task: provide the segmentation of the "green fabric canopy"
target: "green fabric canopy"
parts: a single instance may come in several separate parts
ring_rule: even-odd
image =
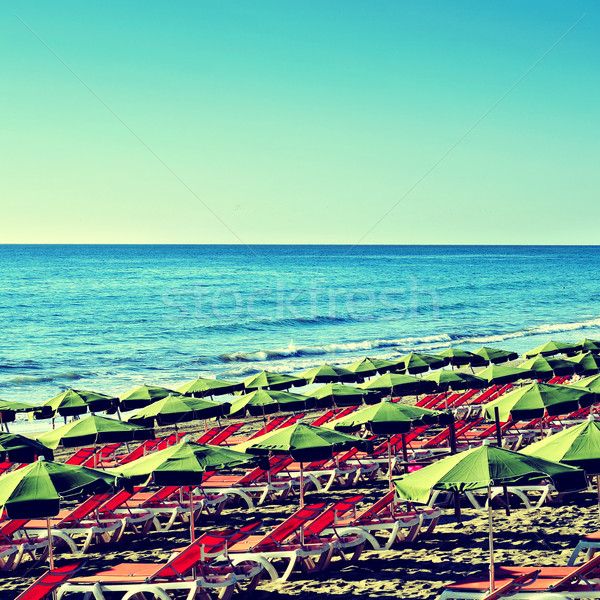
[[[386,394],[390,394],[409,395],[433,391],[436,387],[434,382],[421,379],[408,375],[393,373],[389,372],[371,381],[360,385],[362,389],[373,391],[379,391]]]
[[[233,447],[234,450],[256,454],[290,455],[297,461],[310,461],[327,459],[332,457],[334,453],[355,447],[362,450],[372,451],[372,442],[362,439],[320,427],[313,426],[302,423],[297,423],[282,429],[278,429]]]
[[[511,418],[515,420],[527,420],[541,417],[547,414],[552,416],[569,413],[577,409],[581,406],[588,406],[594,401],[594,395],[589,391],[569,386],[535,382],[507,393],[485,405],[487,416],[493,420],[495,413],[495,408],[498,408],[500,420],[505,422]]]
[[[509,367],[504,365],[492,364],[484,369],[476,373],[477,376],[487,381],[489,385],[501,385],[527,379],[531,379],[533,375],[529,370],[516,367]]]
[[[204,445],[187,441],[184,437],[182,441],[157,452],[152,453],[109,471],[123,476],[137,484],[144,482],[152,475],[154,481],[157,485],[168,486],[194,486],[202,484],[204,472],[240,467],[253,467],[257,465],[259,459],[253,455],[235,451],[216,445]]]
[[[530,358],[538,355],[549,356],[571,350],[576,346],[573,344],[550,340],[550,341],[535,348],[527,352],[522,355],[526,358]]]
[[[0,461],[7,461],[17,463],[29,463],[35,461],[37,456],[42,456],[47,460],[53,460],[53,451],[38,441],[32,439],[18,434],[4,433],[0,433]]]
[[[170,395],[139,410],[128,418],[126,422],[142,425],[146,427],[151,427],[155,421],[158,426],[174,425],[178,423],[223,416],[229,408],[229,403],[221,403],[202,398],[193,398],[185,396]]]
[[[79,415],[89,412],[97,412],[104,411],[111,408],[118,399],[99,393],[90,391],[69,389],[45,402],[41,406],[37,407],[35,413],[36,417],[41,419],[45,418],[54,417],[56,413],[63,417]]]
[[[102,471],[79,466],[41,460],[37,461],[15,471],[0,476],[0,514],[5,507],[9,518],[19,519],[24,518],[45,518],[58,515],[61,499],[83,493],[101,493],[123,483],[121,479]]]
[[[468,351],[451,347],[439,353],[438,356],[449,359],[449,364],[456,366],[462,366],[466,365],[475,366],[481,366],[485,365],[487,361],[483,357]]]
[[[600,352],[600,341],[584,338],[582,341],[574,345],[574,350],[579,351],[591,351],[596,353]]]
[[[375,358],[371,358],[365,357],[347,367],[348,370],[362,377],[369,377],[378,373],[382,374],[387,372],[394,366],[393,362]]]
[[[482,358],[488,363],[496,364],[518,359],[518,354],[515,352],[498,349],[487,347],[482,347],[475,351],[475,354]]]
[[[209,396],[229,394],[239,391],[243,391],[244,387],[243,383],[199,377],[192,381],[186,383],[176,389],[177,392],[188,396]]]
[[[315,407],[315,402],[314,398],[308,396],[281,391],[267,390],[260,389],[239,397],[231,403],[229,410],[228,417],[243,417],[247,411],[253,416],[262,416],[281,411],[298,411]]]
[[[119,407],[124,411],[128,411],[138,409],[147,406],[153,402],[164,398],[175,393],[173,390],[158,386],[151,386],[144,384],[131,390],[125,394],[119,397]]]
[[[578,381],[577,380],[576,386],[579,388],[584,388],[591,391],[596,394],[600,394],[600,375],[592,375]]]
[[[95,415],[90,415],[82,419],[73,421],[55,429],[38,436],[37,440],[48,448],[55,449],[60,445],[67,448],[84,446],[88,445],[151,439],[156,436],[153,429],[111,418]]]
[[[375,435],[391,435],[409,432],[416,424],[436,422],[440,412],[403,404],[396,402],[382,401],[377,404],[371,405],[350,414],[345,417],[326,423],[323,427],[344,432],[350,432],[358,430],[363,425]]]
[[[326,364],[313,368],[301,374],[308,384],[319,383],[330,383],[353,382],[357,380],[357,375],[353,372],[345,368]]]
[[[438,390],[442,391],[449,390],[480,389],[487,386],[488,382],[477,376],[466,373],[443,369],[427,375],[422,379],[434,382],[437,386]]]
[[[590,476],[600,474],[600,423],[592,419],[577,425],[569,427],[559,432],[549,436],[524,448],[521,453],[531,456],[559,462],[582,469]]]
[[[350,386],[342,384],[331,383],[305,394],[313,398],[317,401],[317,406],[321,407],[334,405],[337,406],[345,406],[360,405],[365,398],[369,396],[369,392],[354,386]]]
[[[264,371],[256,375],[246,378],[243,383],[246,390],[263,389],[281,390],[306,385],[306,381],[304,378],[292,376],[285,374]]]
[[[413,473],[394,479],[394,485],[400,497],[409,500],[427,504],[432,490],[465,491],[486,488],[491,483],[495,485],[519,485],[534,484],[550,478],[558,491],[577,491],[587,488],[587,479],[583,470],[489,445],[484,445],[440,460]]]
[[[592,375],[600,372],[600,356],[591,352],[577,354],[568,360],[575,363],[580,370],[576,371],[584,375]]]
[[[422,373],[432,369],[436,369],[441,368],[449,364],[449,359],[444,357],[437,356],[426,354],[412,352],[398,359],[393,361],[394,366],[392,370],[397,371],[406,372],[412,374]]]
[[[581,367],[568,360],[548,358],[540,354],[525,361],[518,366],[521,368],[530,370],[533,376],[539,379],[547,379],[556,376],[572,374]]]

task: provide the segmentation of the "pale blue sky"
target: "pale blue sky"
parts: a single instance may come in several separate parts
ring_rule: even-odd
[[[0,243],[60,243],[598,243],[600,130],[600,8],[594,2],[425,2],[329,0],[199,2],[4,2],[0,27],[3,132],[1,137],[3,197]]]

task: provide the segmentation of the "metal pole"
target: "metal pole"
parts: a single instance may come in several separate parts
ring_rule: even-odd
[[[300,461],[300,507],[303,508],[304,506],[304,480],[303,465],[303,461]]]
[[[391,436],[389,435],[387,436],[388,448],[388,468],[389,488],[391,492],[394,488],[393,489],[392,475],[392,467],[391,444]]]
[[[195,533],[194,512],[193,491],[192,486],[188,486],[189,499],[190,513],[190,539],[192,544],[195,540]]]
[[[490,586],[489,593],[491,594],[495,589],[494,555],[493,530],[493,517],[492,513],[491,492],[491,488],[493,483],[491,480],[488,486],[488,506],[489,528],[489,552],[490,556],[489,575],[489,580]]]
[[[500,422],[499,413],[499,409],[496,405],[494,408],[495,425],[496,431],[497,445],[500,449],[502,446],[502,432]]]

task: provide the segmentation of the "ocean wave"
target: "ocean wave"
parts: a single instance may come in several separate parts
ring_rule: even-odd
[[[31,384],[56,381],[65,380],[78,380],[86,377],[90,375],[89,373],[84,374],[68,371],[67,372],[52,374],[30,375],[20,375],[9,380],[9,383],[18,384]]]

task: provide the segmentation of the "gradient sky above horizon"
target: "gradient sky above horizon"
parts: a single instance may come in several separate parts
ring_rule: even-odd
[[[424,2],[333,0],[200,2],[39,2],[3,3],[0,42],[3,64],[1,106],[4,124],[2,138],[3,205],[0,243],[171,243],[594,244],[598,243],[600,127],[600,6],[591,2]]]

